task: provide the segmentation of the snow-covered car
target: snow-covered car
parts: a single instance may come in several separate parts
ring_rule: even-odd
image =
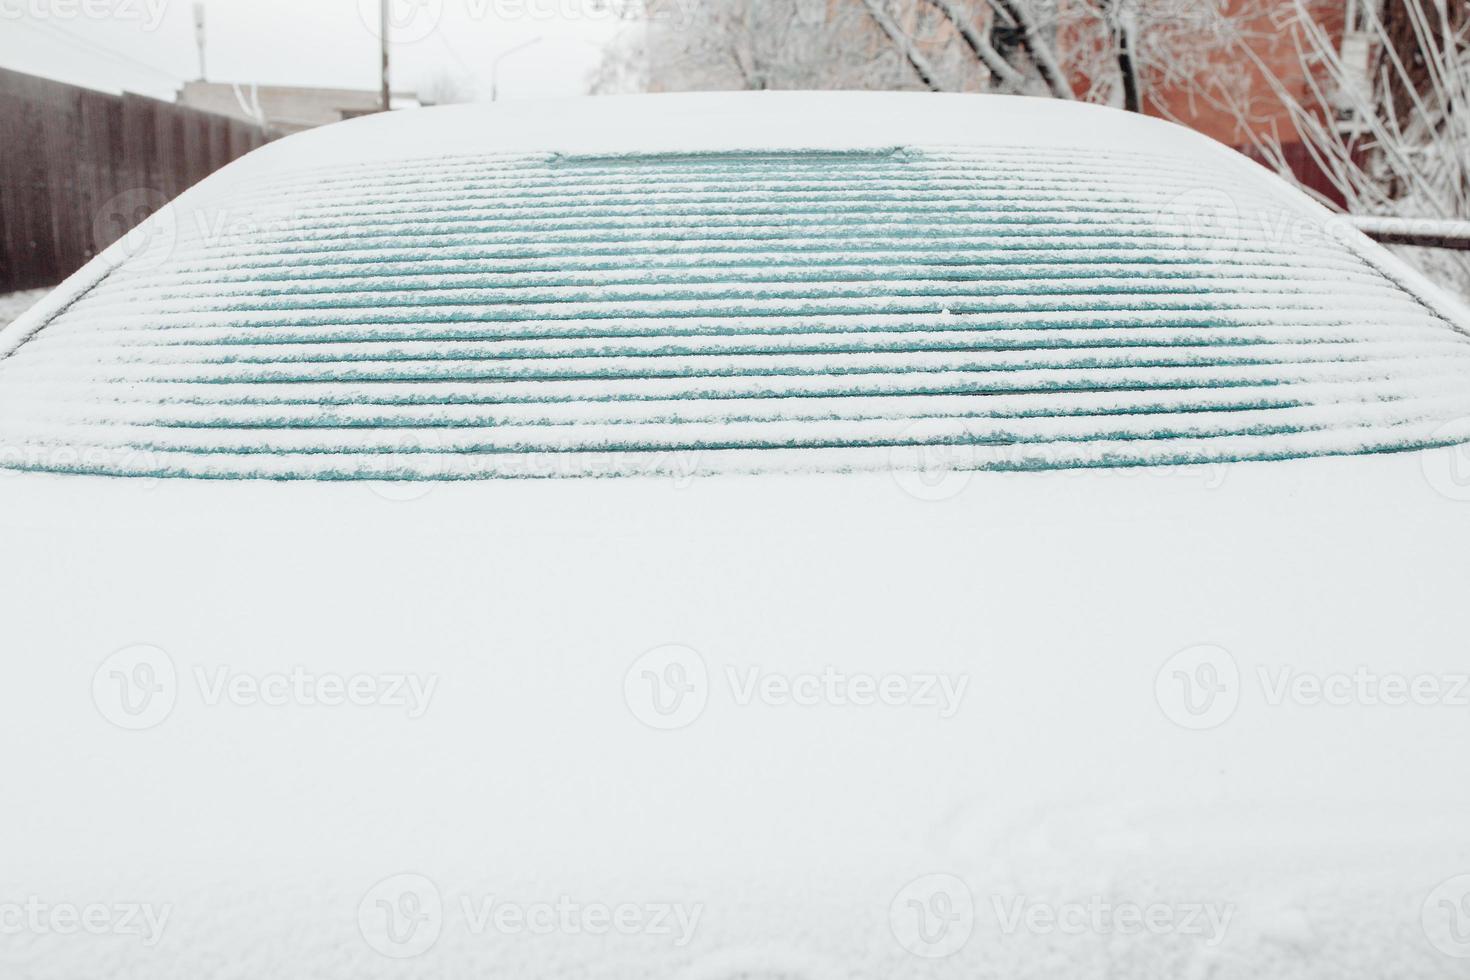
[[[1470,970],[1470,788],[1462,762],[1470,705],[1462,609],[1470,583],[1470,313],[1332,213],[1223,145],[1162,121],[1083,104],[984,96],[758,93],[450,107],[364,118],[287,138],[246,156],[179,198],[0,333],[0,518],[6,683],[0,686],[0,736],[11,749],[0,826],[0,965],[23,977],[800,977],[1439,978]]]

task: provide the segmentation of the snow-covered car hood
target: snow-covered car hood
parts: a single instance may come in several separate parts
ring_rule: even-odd
[[[1458,755],[1466,721],[1462,605],[1470,531],[1455,451],[1163,470],[973,475],[961,484],[912,485],[885,474],[451,484],[413,496],[403,486],[178,482],[19,475],[0,480],[8,682],[0,690],[0,734],[12,748],[0,903],[144,904],[167,919],[158,935],[11,930],[3,957],[17,977],[323,976],[908,977],[1093,975],[1131,977],[1445,977],[1458,968],[1455,909],[1470,869]],[[580,909],[535,932],[513,917],[564,901]],[[625,907],[629,930],[592,933],[584,915]],[[1417,704],[1392,684],[1428,684]]]
[[[659,448],[664,464],[618,479],[446,481],[402,459],[449,454],[444,443],[403,442],[365,466],[362,444],[324,473],[305,421],[456,419],[494,439],[507,418],[483,418],[445,394],[482,385],[590,384],[585,378],[392,381],[436,394],[429,405],[332,405],[323,392],[384,379],[240,379],[183,375],[257,369],[196,355],[247,331],[337,329],[295,309],[213,310],[184,295],[231,275],[204,252],[172,251],[201,267],[128,286],[123,252],[86,271],[1,337],[3,424],[26,448],[21,469],[132,473],[133,479],[0,469],[1,740],[12,749],[0,808],[0,972],[30,980],[315,977],[804,978],[1110,977],[1142,980],[1457,976],[1470,952],[1470,796],[1458,759],[1470,710],[1461,609],[1470,581],[1470,465],[1463,448],[1462,315],[1452,302],[1352,236],[1318,239],[1322,252],[1280,241],[1254,266],[1317,269],[1274,305],[1232,310],[1122,304],[1130,321],[1093,330],[1293,331],[1299,351],[1338,343],[1345,357],[1266,365],[1073,366],[1156,382],[1170,370],[1213,404],[1204,425],[1287,412],[1291,431],[1263,430],[1258,418],[1223,438],[1253,451],[1066,457],[1067,438],[1036,455],[1047,467],[1009,473],[986,464],[1033,459],[965,430],[864,447]],[[1154,122],[1102,110],[1006,99],[781,95],[452,110],[365,121],[293,138],[244,159],[179,203],[182,214],[244,182],[293,180],[290,160],[369,169],[417,154],[843,151],[925,144],[1225,152]],[[905,399],[1008,403],[1018,426],[1040,402],[1128,414],[1124,394],[912,391],[840,395],[876,424],[927,417]],[[1244,372],[1301,404],[1224,406]],[[899,370],[894,360],[864,375],[912,382],[972,380],[975,370]],[[153,331],[192,331],[199,350],[174,357]],[[761,456],[758,474],[706,465],[729,451]],[[949,311],[977,332],[1016,311]],[[473,411],[571,411],[489,400]],[[171,479],[192,476],[351,477],[335,480]],[[293,409],[266,388],[312,392]],[[1134,396],[1170,400],[1183,389],[1157,385]],[[1112,230],[1121,250],[1144,222]]]

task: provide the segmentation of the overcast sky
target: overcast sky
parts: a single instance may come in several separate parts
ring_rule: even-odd
[[[500,98],[583,94],[605,44],[627,26],[598,0],[389,0],[396,25],[391,31],[395,90],[415,90],[438,75],[450,75],[488,100],[496,55],[534,41],[500,60]],[[0,0],[0,66],[110,91],[129,90],[170,100],[181,82],[199,75],[192,0]],[[208,76],[211,80],[376,89],[378,84],[378,0],[205,0]]]

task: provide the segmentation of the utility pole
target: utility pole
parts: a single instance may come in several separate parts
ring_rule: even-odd
[[[193,9],[195,32],[199,61],[199,81],[207,81],[206,58],[205,6],[204,2],[194,2]]]
[[[389,42],[389,26],[390,22],[389,5],[393,0],[380,0],[381,79],[381,110],[387,113],[391,108]]]

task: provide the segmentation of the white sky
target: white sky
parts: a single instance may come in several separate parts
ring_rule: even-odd
[[[500,61],[500,99],[583,94],[605,44],[628,25],[597,0],[389,0],[399,26],[391,32],[395,90],[415,90],[437,75],[451,74],[488,100],[495,56],[517,46],[536,41]],[[0,0],[0,66],[109,91],[129,90],[170,100],[182,80],[199,77],[192,0]],[[378,85],[378,0],[205,0],[209,78],[213,80],[376,89]]]

